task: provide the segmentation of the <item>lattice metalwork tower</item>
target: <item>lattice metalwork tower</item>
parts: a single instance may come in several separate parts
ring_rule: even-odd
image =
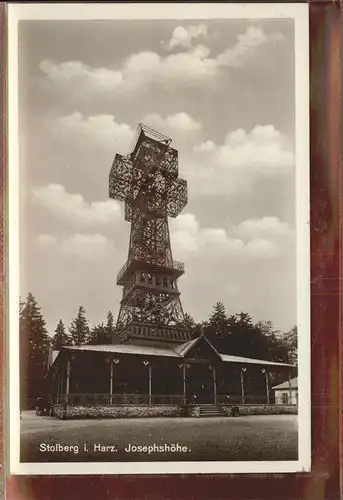
[[[168,216],[175,218],[187,204],[187,182],[178,177],[178,151],[170,147],[171,139],[145,126],[140,123],[132,151],[127,157],[116,153],[109,177],[109,197],[125,202],[125,220],[131,223],[130,241],[127,261],[119,272],[117,278],[117,284],[124,287],[116,328],[114,342],[139,343],[158,343],[179,344],[190,340],[190,330],[186,324],[176,280],[184,273],[184,265],[180,262],[173,261],[168,222]]]

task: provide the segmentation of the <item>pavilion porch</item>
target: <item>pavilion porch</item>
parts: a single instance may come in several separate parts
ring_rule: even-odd
[[[270,405],[275,403],[272,388],[276,381],[290,380],[295,372],[287,366],[271,366],[247,362],[224,362],[214,356],[205,359],[183,358],[172,356],[146,356],[131,354],[110,354],[99,351],[95,352],[91,351],[63,350],[49,373],[49,399],[53,405],[73,405],[151,406],[166,405],[178,406],[211,404],[220,405]]]

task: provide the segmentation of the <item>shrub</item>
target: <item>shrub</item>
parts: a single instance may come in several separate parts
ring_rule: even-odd
[[[181,408],[176,406],[117,406],[89,405],[85,406],[81,405],[77,406],[70,406],[56,405],[54,408],[54,415],[61,419],[105,418],[123,418],[156,417],[172,417],[181,415]]]
[[[297,407],[292,405],[238,405],[233,406],[222,406],[222,411],[228,416],[236,416],[238,410],[238,415],[270,415],[293,414],[297,414]]]

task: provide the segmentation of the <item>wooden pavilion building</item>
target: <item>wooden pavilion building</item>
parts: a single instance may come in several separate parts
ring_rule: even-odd
[[[90,404],[109,405],[175,405],[179,406],[205,404],[223,405],[244,404],[273,404],[273,393],[269,378],[271,374],[279,373],[280,378],[291,380],[296,370],[292,365],[229,355],[219,353],[203,335],[195,339],[187,342],[169,346],[163,345],[118,344],[104,345],[93,345],[64,347],[57,354],[49,371],[50,397],[55,404],[84,405]]]

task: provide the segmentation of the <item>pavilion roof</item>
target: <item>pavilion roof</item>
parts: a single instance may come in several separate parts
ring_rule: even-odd
[[[146,345],[120,344],[110,344],[108,345],[95,345],[73,346],[67,346],[63,348],[66,349],[76,351],[101,352],[105,353],[122,354],[145,355],[159,356],[168,357],[173,357],[180,358],[179,354],[171,348],[167,347],[159,347]]]
[[[65,346],[63,349],[74,351],[107,353],[149,356],[155,356],[175,358],[183,359],[194,345],[198,342],[201,337],[200,337],[176,346],[163,346],[131,344],[88,345],[78,346]],[[223,362],[245,364],[251,364],[265,366],[292,367],[293,365],[285,363],[275,362],[264,360],[244,357],[219,353],[205,337],[203,337],[208,344],[212,347],[214,351],[220,358]]]
[[[289,388],[289,384],[291,387],[291,389],[297,389],[298,387],[298,377],[296,377],[288,381],[288,380],[280,384],[273,387],[271,388],[274,390],[290,389]]]
[[[254,364],[267,366],[271,365],[272,366],[288,367],[292,367],[295,365],[285,363],[268,361],[267,360],[263,360],[252,358],[248,358],[237,356],[224,354],[220,354],[222,361],[227,362],[245,364]]]

